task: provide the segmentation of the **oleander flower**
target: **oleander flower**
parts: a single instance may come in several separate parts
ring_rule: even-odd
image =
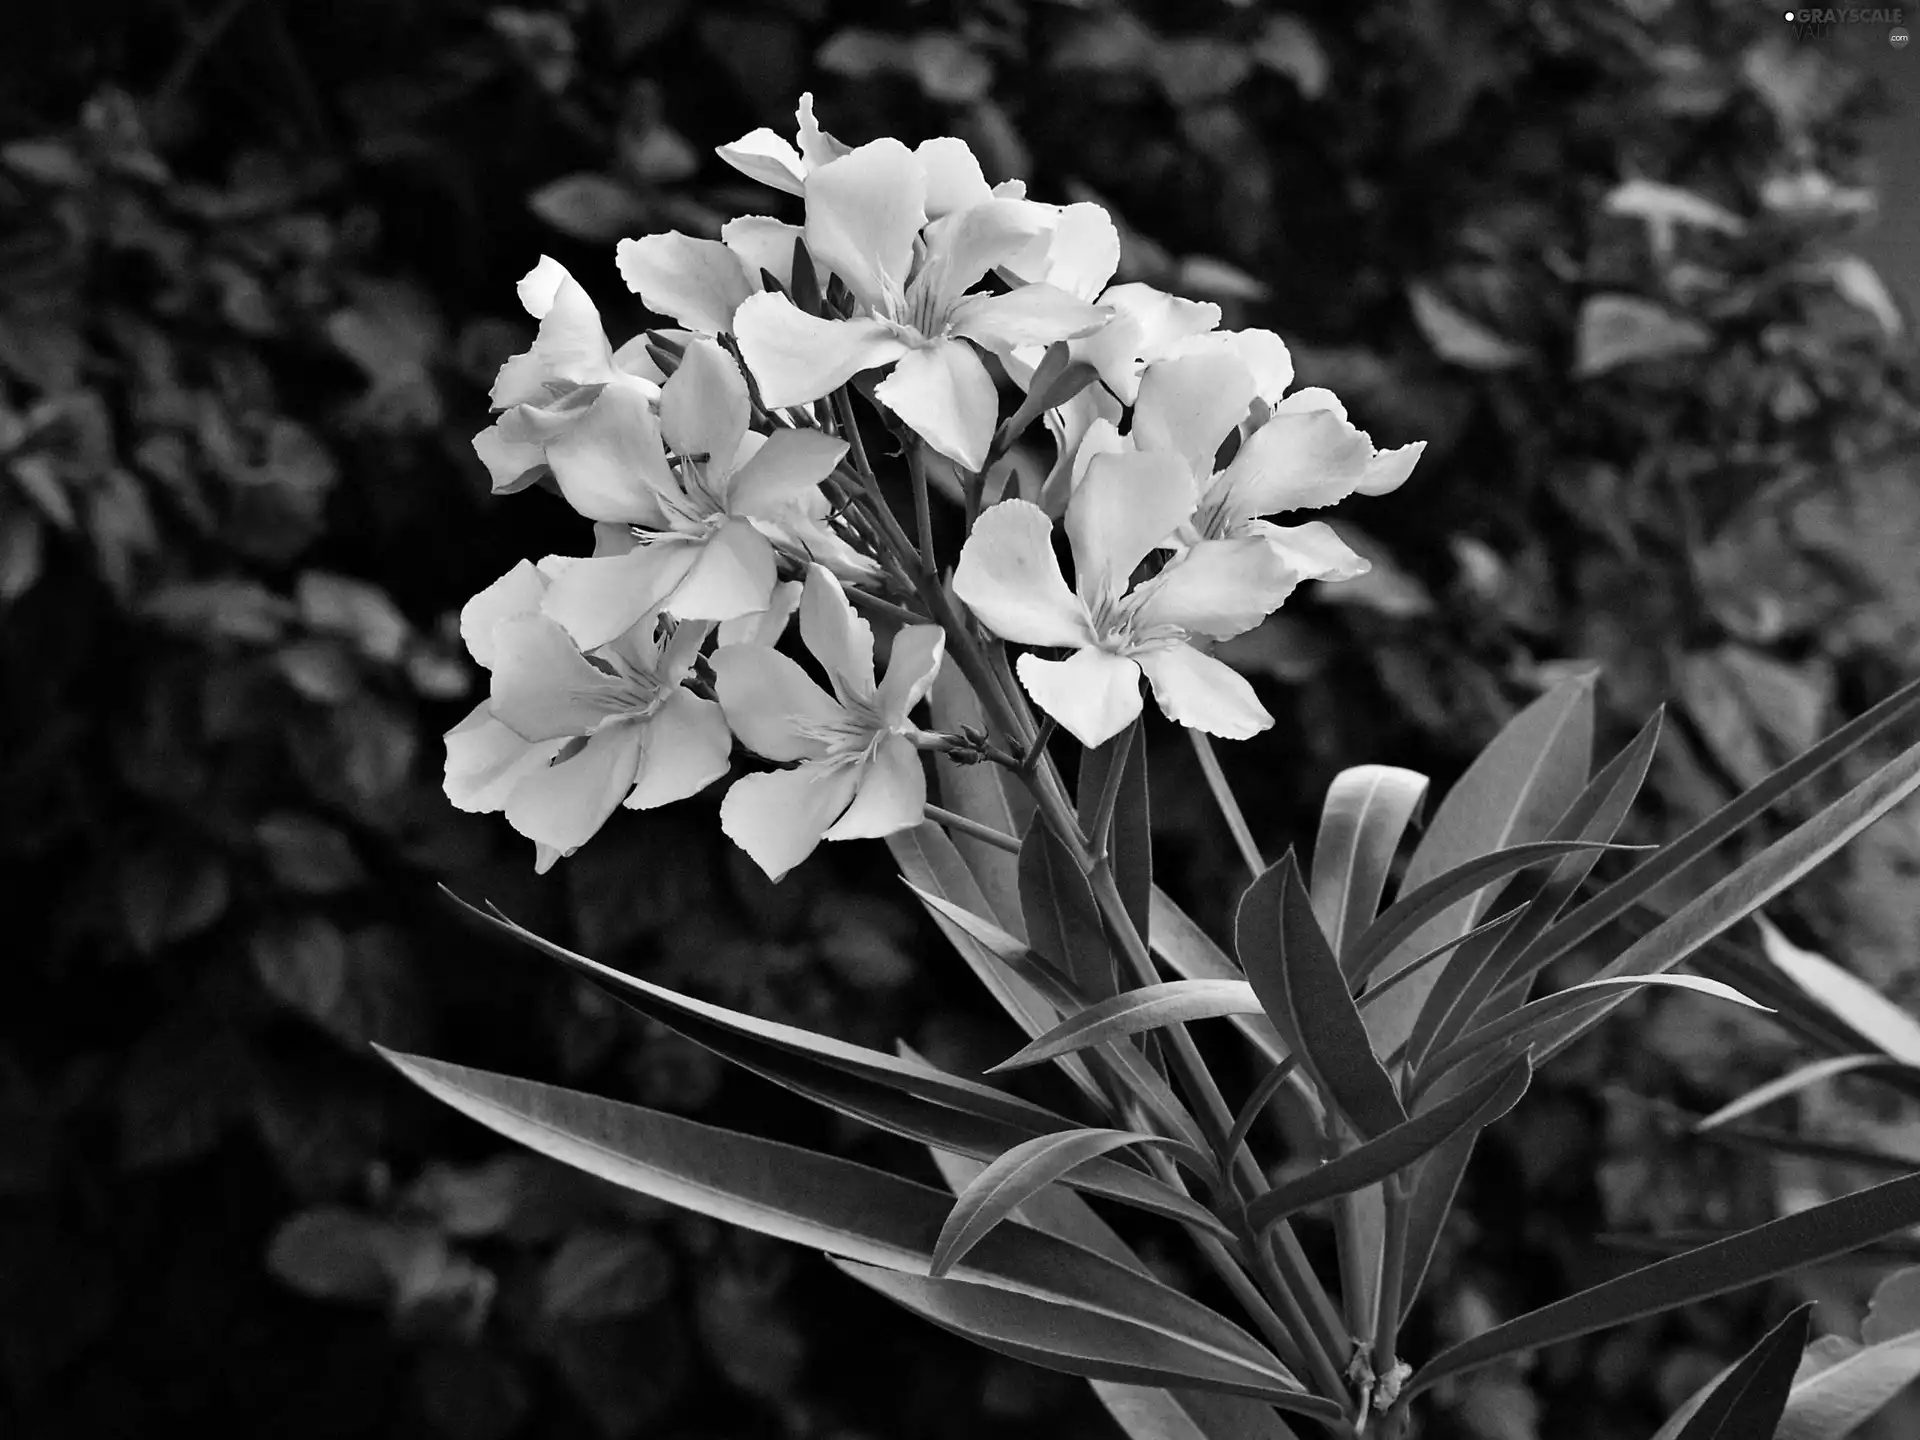
[[[856,305],[847,318],[810,316],[782,294],[748,296],[733,316],[741,351],[769,407],[800,405],[825,396],[863,370],[892,366],[874,396],[941,454],[975,471],[984,465],[998,420],[998,396],[993,378],[975,347],[999,354],[1089,333],[1105,322],[1106,312],[1049,283],[1026,284],[1002,294],[973,291],[989,272],[1030,250],[1054,220],[1049,208],[988,190],[969,152],[929,141],[919,154],[890,138],[869,143],[806,172],[806,246],[817,268],[841,277]]]
[[[990,631],[1017,644],[1073,651],[1061,661],[1023,653],[1016,663],[1018,678],[1037,704],[1086,747],[1098,746],[1130,725],[1141,712],[1140,678],[1144,673],[1164,714],[1178,723],[1226,738],[1245,738],[1273,724],[1245,679],[1201,650],[1194,642],[1229,638],[1255,626],[1283,601],[1296,582],[1287,564],[1261,539],[1230,539],[1189,546],[1154,576],[1132,585],[1133,571],[1193,515],[1195,488],[1191,469],[1177,454],[1135,451],[1094,456],[1066,508],[1065,523],[1076,579],[1069,588],[1052,546],[1052,523],[1041,508],[1023,500],[1006,500],[982,512],[964,546],[953,580],[954,591]]]
[[[608,470],[612,514],[594,515],[635,527],[601,526],[596,552],[558,574],[544,601],[544,613],[561,624],[581,648],[591,650],[624,633],[644,615],[664,610],[683,620],[728,620],[765,610],[777,579],[777,549],[805,558],[823,549],[850,557],[821,520],[827,505],[818,485],[838,465],[847,448],[845,441],[811,429],[778,428],[765,435],[749,430],[749,393],[734,361],[711,340],[693,339],[660,392],[657,422],[638,423],[618,440],[622,468]]]
[[[532,347],[503,364],[491,393],[491,406],[504,412],[492,426],[474,438],[474,448],[492,476],[494,493],[509,493],[526,487],[549,471],[573,507],[595,519],[650,518],[651,513],[608,501],[617,487],[614,473],[629,461],[628,450],[654,427],[652,412],[662,376],[640,345],[628,345],[617,351],[607,341],[596,306],[560,263],[545,256],[517,284],[522,305],[541,324]]]
[[[814,113],[812,92],[802,93],[796,110],[797,136],[792,144],[764,126],[730,144],[717,147],[715,154],[742,173],[771,187],[796,195],[803,194],[807,177],[814,170],[849,152],[849,148],[819,128]]]
[[[762,273],[771,274],[782,288],[790,286],[795,245],[802,235],[801,227],[764,216],[742,216],[725,223],[718,242],[673,231],[620,241],[616,251],[617,266],[624,281],[650,311],[671,318],[691,333],[709,336],[732,332],[733,317],[741,303],[764,288]]]
[[[490,695],[447,735],[446,792],[458,809],[504,812],[510,826],[536,844],[536,870],[542,873],[591,838],[619,805],[648,810],[691,796],[726,774],[732,740],[720,707],[682,686],[713,626],[648,616],[616,640],[585,655],[539,608],[553,575],[525,561],[463,608],[461,630],[475,659],[491,671]],[[566,559],[557,556],[548,570],[565,574]]]
[[[827,673],[833,694],[823,691],[796,662],[766,645],[730,645],[717,650],[711,660],[717,697],[735,736],[749,749],[770,760],[794,763],[792,768],[744,776],[730,787],[721,808],[722,830],[777,882],[825,841],[884,836],[922,823],[926,798],[925,774],[913,739],[920,733],[907,716],[931,688],[944,655],[944,633],[933,625],[907,626],[896,634],[884,680],[875,683],[873,631],[854,611],[839,583],[823,566],[809,571],[800,607],[801,640]]]

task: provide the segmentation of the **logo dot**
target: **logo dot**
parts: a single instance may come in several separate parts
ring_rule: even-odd
[[[1795,13],[1791,11],[1786,12],[1784,17],[1786,21],[1790,23],[1794,21],[1795,17]]]

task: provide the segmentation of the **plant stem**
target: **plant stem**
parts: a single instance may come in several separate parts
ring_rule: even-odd
[[[1409,1223],[1409,1189],[1397,1175],[1385,1182],[1385,1219],[1380,1291],[1376,1324],[1373,1339],[1373,1366],[1377,1377],[1389,1374],[1396,1363],[1396,1352],[1401,1313],[1404,1303],[1403,1286]]]
[[[1105,777],[1087,833],[1095,862],[1103,866],[1108,863],[1112,823],[1131,750],[1136,741],[1139,724],[1137,720],[1125,728],[1116,739],[1114,753]]]
[[[850,584],[844,588],[849,600],[857,606],[867,609],[878,617],[891,620],[903,626],[927,624],[927,618]]]
[[[1266,867],[1254,838],[1211,745],[1210,738],[1202,731],[1188,728],[1187,732],[1210,789],[1241,855],[1253,878],[1257,879],[1265,871]]]
[[[1344,1377],[1307,1313],[1303,1311],[1295,1291],[1276,1262],[1281,1252],[1271,1239],[1264,1239],[1248,1230],[1242,1235],[1242,1244],[1254,1266],[1263,1288],[1289,1326],[1301,1336],[1307,1369],[1315,1384],[1327,1398],[1347,1402],[1351,1396]]]
[[[1020,840],[995,829],[928,802],[924,807],[925,816],[929,820],[1013,854],[1019,854],[1022,847]]]
[[[913,493],[918,537],[924,565],[929,574],[938,576],[939,567],[933,539],[929,490],[925,467],[924,450],[916,443],[908,448],[907,458]]]

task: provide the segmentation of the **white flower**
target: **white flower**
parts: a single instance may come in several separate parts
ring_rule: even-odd
[[[1004,294],[969,293],[989,272],[1031,249],[1053,220],[1047,208],[988,192],[975,164],[962,166],[949,147],[933,152],[945,160],[937,168],[895,140],[879,140],[810,170],[805,179],[807,247],[815,265],[845,282],[858,307],[849,319],[808,316],[784,296],[768,293],[746,298],[733,317],[742,352],[770,408],[802,404],[824,396],[862,370],[892,364],[892,373],[875,388],[875,396],[938,452],[975,471],[984,465],[999,415],[995,384],[974,345],[999,353],[1088,333],[1105,321],[1105,312],[1050,284],[1028,284]]]
[[[726,222],[720,242],[692,237],[673,231],[619,242],[616,263],[626,284],[652,312],[670,317],[692,333],[709,336],[732,332],[733,316],[742,302],[763,289],[762,272],[770,273],[782,287],[790,286],[795,244],[803,236],[800,227],[763,216],[745,216]]]
[[[619,513],[592,517],[628,521],[646,530],[637,536],[603,528],[598,552],[559,574],[545,600],[544,613],[562,624],[580,647],[591,650],[628,630],[642,615],[663,609],[682,619],[728,620],[765,610],[777,579],[776,546],[802,556],[838,544],[819,518],[827,505],[817,486],[841,462],[847,443],[820,431],[780,428],[765,436],[749,430],[749,394],[734,362],[712,341],[694,339],[660,394],[658,422],[636,420],[631,431],[620,436],[619,455],[629,463],[607,475]],[[670,463],[663,438],[675,452]]]
[[[1133,570],[1193,514],[1194,484],[1190,468],[1174,454],[1138,452],[1095,456],[1066,509],[1065,524],[1075,568],[1075,586],[1069,589],[1052,548],[1052,526],[1043,510],[1023,500],[1004,501],[982,513],[964,547],[953,583],[955,592],[990,630],[1008,641],[1075,652],[1063,661],[1023,653],[1016,666],[1020,680],[1037,704],[1089,748],[1104,743],[1139,717],[1143,671],[1164,714],[1179,723],[1227,738],[1245,738],[1273,724],[1244,678],[1195,647],[1195,638],[1228,638],[1253,627],[1282,602],[1295,581],[1286,564],[1260,539],[1226,540],[1191,546],[1150,579],[1131,586]]]
[[[798,762],[793,768],[746,776],[733,783],[721,807],[722,830],[777,882],[826,840],[884,836],[922,823],[926,798],[925,773],[911,737],[919,732],[906,716],[930,689],[944,654],[944,634],[934,625],[904,627],[895,637],[885,679],[875,684],[872,632],[829,571],[816,565],[809,573],[800,609],[801,638],[828,675],[834,694],[828,695],[792,660],[765,645],[726,645],[712,656],[716,692],[732,731],[747,747],[771,761]]]
[[[558,625],[538,613],[550,577],[525,561],[464,607],[461,630],[475,659],[492,671],[491,695],[448,734],[445,788],[454,805],[469,812],[502,810],[515,830],[536,842],[536,870],[542,873],[593,836],[618,805],[647,810],[693,795],[726,773],[732,740],[719,706],[681,687],[712,625],[644,621],[612,643],[583,655]]]

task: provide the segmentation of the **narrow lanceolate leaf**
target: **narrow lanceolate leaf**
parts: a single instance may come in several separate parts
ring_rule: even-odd
[[[1857,977],[1823,956],[1795,945],[1763,916],[1757,916],[1766,960],[1810,1000],[1824,1008],[1869,1045],[1892,1059],[1910,1066],[1920,1066],[1920,1022]]]
[[[1674,965],[1785,890],[1920,787],[1920,745],[1915,745],[1829,806],[1729,874],[1626,949],[1603,969],[1599,978],[1658,973]],[[1610,1005],[1561,1021],[1536,1050],[1537,1063],[1543,1063],[1605,1017]]]
[[[1457,910],[1462,902],[1527,868],[1554,862],[1580,852],[1631,851],[1641,847],[1578,841],[1540,841],[1498,850],[1472,859],[1410,890],[1404,885],[1395,900],[1356,940],[1353,962],[1347,969],[1357,983],[1382,968],[1396,968],[1400,960],[1447,943],[1470,931],[1472,924],[1436,928],[1433,922]],[[1425,937],[1439,935],[1430,948]],[[1416,1010],[1407,1017],[1408,1031]],[[1422,988],[1422,1000],[1431,985]]]
[[[1162,1137],[1140,1132],[1087,1128],[1042,1136],[1013,1148],[995,1159],[960,1193],[936,1243],[929,1274],[938,1277],[946,1275],[975,1244],[1034,1195],[1084,1163],[1123,1147],[1169,1143]]]
[[[1150,935],[1150,897],[1153,890],[1148,772],[1145,731],[1137,724],[1123,734],[1094,749],[1082,753],[1076,785],[1076,802],[1083,829],[1091,826],[1116,756],[1120,756],[1123,765],[1108,843],[1109,864],[1127,912],[1143,941]]]
[[[1298,1436],[1269,1406],[1242,1397],[1191,1390],[1146,1387],[1097,1380],[1090,1382],[1101,1403],[1130,1440],[1298,1440]]]
[[[1791,1387],[1775,1440],[1840,1440],[1881,1410],[1920,1376],[1920,1332],[1910,1332],[1868,1346]]]
[[[1808,1209],[1680,1255],[1654,1263],[1496,1327],[1444,1351],[1415,1374],[1409,1389],[1417,1394],[1446,1379],[1503,1358],[1733,1291],[1772,1277],[1841,1256],[1920,1223],[1920,1174],[1891,1181]]]
[[[1365,765],[1341,771],[1329,787],[1314,848],[1310,888],[1316,914],[1335,954],[1346,960],[1351,942],[1376,916],[1393,857],[1408,826],[1418,812],[1429,785],[1428,778],[1413,771],[1382,765]]]
[[[1739,1119],[1801,1090],[1848,1073],[1899,1066],[1900,1063],[1878,1054],[1855,1054],[1829,1058],[1809,1063],[1758,1087],[1700,1120],[1695,1129],[1706,1131]]]
[[[1015,813],[1004,768],[992,763],[960,764],[942,752],[935,759],[941,802],[949,809],[1006,835],[1018,835],[1024,830],[1024,819]],[[995,846],[963,834],[956,834],[951,839],[989,905],[986,915],[1021,940],[1025,939],[1024,920],[1019,901],[1017,857]],[[948,733],[958,733],[969,726],[987,732],[989,724],[975,692],[957,665],[942,665],[928,696],[935,728]]]
[[[1107,940],[1092,888],[1072,857],[1038,815],[1028,827],[1018,859],[1020,890],[1029,943],[1038,953],[1072,978],[1084,994],[1097,1001],[1118,991],[1116,961]]]
[[[1247,1206],[1247,1219],[1258,1229],[1303,1208],[1374,1184],[1416,1163],[1464,1131],[1477,1131],[1509,1112],[1520,1099],[1531,1080],[1531,1066],[1524,1054],[1459,1093],[1348,1152],[1273,1189]]]
[[[1690,975],[1649,975],[1602,978],[1571,987],[1530,1002],[1470,1032],[1431,1058],[1418,1074],[1422,1088],[1476,1056],[1509,1052],[1532,1043],[1536,1037],[1593,1009],[1612,1008],[1639,987],[1654,986],[1679,989],[1763,1011],[1767,1009],[1724,983]]]
[[[1587,782],[1591,761],[1593,717],[1592,676],[1582,676],[1559,685],[1522,711],[1494,738],[1445,797],[1411,859],[1400,889],[1405,896],[1428,882],[1488,854],[1542,838],[1573,803]],[[1369,1012],[1366,1023],[1379,1054],[1390,1054],[1404,1044],[1435,977],[1430,973],[1403,986]],[[1454,904],[1433,915],[1417,932],[1401,937],[1410,957],[1467,931],[1484,912],[1490,896],[1469,890]],[[1373,956],[1371,964],[1386,960],[1392,947]]]
[[[1401,1325],[1405,1324],[1417,1300],[1434,1257],[1478,1137],[1478,1131],[1462,1130],[1431,1153],[1421,1168],[1408,1209],[1407,1232],[1401,1284]]]
[[[1151,948],[1165,966],[1187,980],[1245,980],[1244,973],[1172,899],[1156,886],[1151,896]],[[1271,1066],[1285,1061],[1291,1051],[1271,1022],[1263,1015],[1230,1017],[1233,1024]]]
[[[1786,796],[1920,711],[1920,679],[1916,679],[1833,733],[1656,852],[1622,878],[1581,904],[1530,947],[1517,974],[1533,974],[1577,947],[1698,862]]]
[[[1517,924],[1494,943],[1463,948],[1436,981],[1410,1034],[1406,1056],[1416,1065],[1437,1046],[1448,1044],[1470,1025],[1489,997],[1504,986],[1508,974],[1534,942],[1552,924],[1590,874],[1601,852],[1587,851],[1568,856],[1543,875],[1517,877],[1500,894],[1495,905],[1525,904]],[[1611,843],[1641,788],[1658,744],[1663,716],[1657,711],[1631,742],[1600,770],[1545,838],[1550,841]]]
[[[1407,1119],[1394,1084],[1372,1048],[1364,1022],[1349,991],[1349,983],[1319,927],[1291,851],[1254,881],[1242,898],[1236,914],[1236,947],[1247,976],[1280,1033],[1299,1053],[1324,1093],[1364,1137],[1378,1136]]]
[[[1655,1440],[1756,1440],[1774,1436],[1806,1346],[1812,1308],[1810,1304],[1797,1307],[1715,1383],[1664,1426]]]
[[[384,1057],[421,1088],[504,1137],[601,1179],[729,1224],[868,1264],[923,1276],[953,1201],[938,1190],[835,1157],[620,1102],[383,1049]],[[1181,1337],[1223,1358],[1233,1371],[1271,1372],[1280,1362],[1232,1322],[1139,1271],[1026,1226],[1001,1226],[975,1246],[956,1271],[957,1276]]]
[[[1126,991],[1069,1018],[988,1072],[996,1073],[1024,1068],[1107,1041],[1177,1023],[1265,1012],[1252,986],[1244,980],[1177,980]]]
[[[996,1352],[1046,1368],[1094,1378],[1155,1386],[1188,1385],[1252,1396],[1303,1415],[1336,1421],[1342,1413],[1338,1403],[1308,1394],[1293,1383],[1275,1360],[1256,1361],[1205,1346],[1195,1337],[1173,1334],[1117,1316],[1082,1310],[1052,1300],[955,1279],[937,1279],[836,1259],[836,1267],[880,1294],[937,1325]]]
[[[908,1138],[988,1159],[1034,1136],[1074,1129],[1073,1122],[1047,1109],[924,1064],[736,1012],[655,986],[559,947],[499,916],[481,917],[593,979],[625,1003],[745,1069],[847,1115]],[[1150,1175],[1116,1162],[1096,1160],[1076,1171],[1072,1184],[1087,1184],[1107,1196],[1178,1219],[1205,1224],[1210,1213]]]

